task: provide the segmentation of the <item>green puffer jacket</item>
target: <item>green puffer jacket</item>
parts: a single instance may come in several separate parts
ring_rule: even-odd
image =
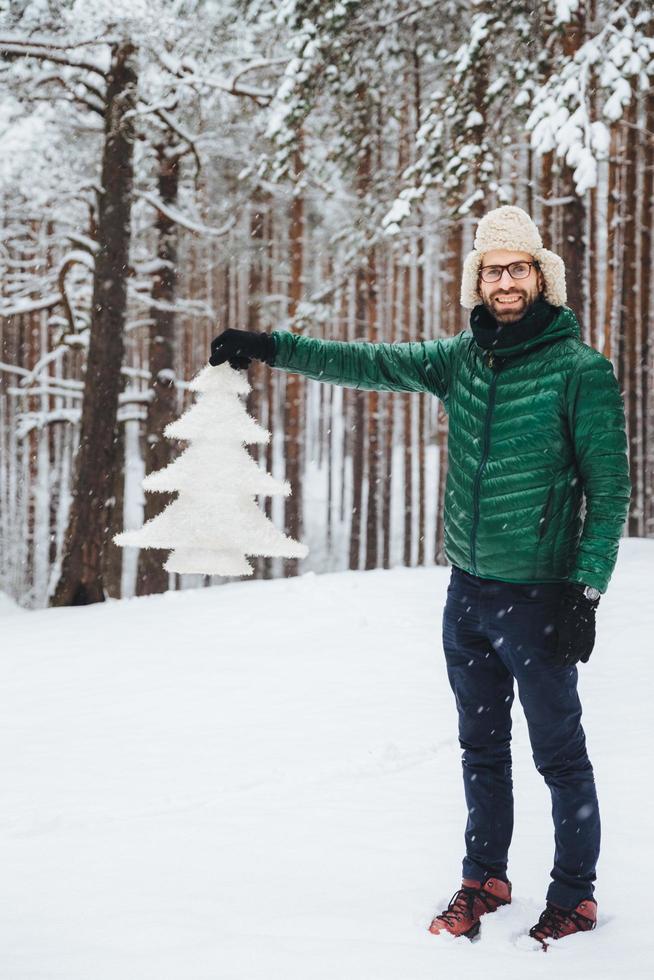
[[[352,388],[432,393],[442,399],[449,416],[448,467],[444,511],[444,550],[451,563],[474,575],[511,582],[529,583],[571,580],[606,590],[617,558],[618,544],[628,511],[630,488],[623,402],[610,360],[580,341],[578,321],[571,310],[564,306],[540,334],[493,354],[481,349],[468,329],[453,337],[421,342],[391,344],[327,341],[286,332],[274,332],[276,368]],[[582,527],[582,500],[585,495],[586,509]]]

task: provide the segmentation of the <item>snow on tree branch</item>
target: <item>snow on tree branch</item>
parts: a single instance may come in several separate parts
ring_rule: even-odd
[[[85,70],[106,79],[106,70],[96,63],[82,59],[78,59],[68,55],[64,55],[57,52],[67,50],[69,46],[61,46],[53,44],[34,44],[30,42],[0,36],[0,56],[7,58],[13,57],[27,57]]]
[[[62,297],[60,291],[36,298],[27,298],[13,301],[0,306],[0,317],[10,317],[54,308],[62,303]]]
[[[20,440],[24,440],[33,430],[40,430],[48,425],[60,423],[78,424],[81,417],[81,408],[61,408],[43,412],[26,412],[17,416],[16,437]]]
[[[533,107],[526,125],[531,134],[531,147],[541,154],[554,150],[573,170],[573,177],[577,193],[581,195],[597,184],[597,163],[608,156],[610,141],[609,125],[619,120],[639,89],[645,90],[651,86],[651,75],[654,70],[654,39],[645,33],[648,18],[631,16],[626,3],[616,10],[600,31],[581,46],[572,59],[568,61],[537,90],[533,98]],[[594,118],[592,95],[599,101],[599,118]]]
[[[151,192],[140,192],[137,196],[161,212],[172,221],[188,230],[197,234],[212,237],[224,237],[235,226],[235,219],[232,215],[225,224],[217,229],[195,221],[180,211],[165,204],[161,199]]]

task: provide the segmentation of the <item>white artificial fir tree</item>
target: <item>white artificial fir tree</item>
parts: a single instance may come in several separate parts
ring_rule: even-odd
[[[166,426],[163,434],[169,438],[189,441],[187,449],[168,466],[147,476],[142,487],[149,492],[178,492],[178,497],[159,514],[138,530],[122,532],[113,539],[119,545],[125,547],[172,549],[164,567],[168,572],[228,576],[251,575],[253,570],[245,555],[303,558],[308,552],[307,547],[277,530],[254,500],[256,495],[290,495],[291,489],[287,481],[280,481],[260,468],[244,447],[248,444],[266,444],[271,435],[248,414],[240,397],[249,394],[250,386],[245,376],[227,364],[216,367],[207,366],[196,375],[189,387],[201,396],[180,418]]]

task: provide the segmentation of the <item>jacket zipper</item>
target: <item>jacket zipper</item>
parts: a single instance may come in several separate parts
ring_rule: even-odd
[[[484,438],[482,450],[482,456],[476,472],[473,487],[473,518],[470,549],[471,553],[471,564],[473,574],[477,575],[476,556],[476,540],[480,516],[479,493],[482,474],[488,458],[490,445],[490,432],[492,415],[494,407],[498,374],[501,367],[501,362],[496,360],[492,352],[488,355],[488,364],[494,372],[489,387],[489,397],[484,428]]]

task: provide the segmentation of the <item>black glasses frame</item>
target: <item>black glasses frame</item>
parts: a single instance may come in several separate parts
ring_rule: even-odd
[[[520,281],[520,277],[514,277],[511,271],[511,266],[518,265],[527,265],[534,269],[539,270],[538,262],[525,260],[517,260],[513,262],[505,265],[495,264],[480,267],[479,271],[479,275],[482,280],[487,283],[492,282],[497,282],[501,281],[503,273],[505,269],[509,272],[510,277],[516,281]],[[497,279],[489,280],[484,279],[483,274],[482,275],[484,269],[491,269],[490,268],[501,269],[500,275]],[[528,278],[529,273],[521,279]]]

